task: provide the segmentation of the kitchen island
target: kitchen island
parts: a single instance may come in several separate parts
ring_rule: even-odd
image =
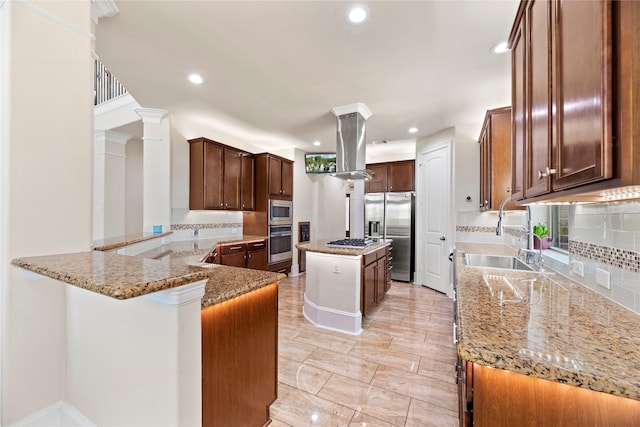
[[[363,248],[344,248],[327,246],[331,239],[324,239],[296,245],[297,249],[306,252],[306,286],[304,295],[303,314],[307,320],[319,327],[355,335],[362,333],[362,317],[381,301],[389,287],[388,261],[390,240],[381,240]]]
[[[516,251],[504,245],[457,244],[456,311],[455,326],[459,359],[460,410],[462,425],[501,426],[511,425],[526,426],[554,425],[573,426],[595,425],[622,426],[640,425],[640,337],[637,332],[640,321],[639,316],[564,276],[551,272],[544,274],[532,272],[466,266],[463,261],[463,253],[514,255]]]
[[[277,374],[277,282],[286,276],[277,273],[208,264],[198,262],[212,247],[211,242],[169,242],[139,255],[130,256],[95,250],[86,252],[14,259],[12,263],[34,279],[36,287],[50,278],[69,284],[67,288],[67,396],[68,402],[96,425],[223,425],[227,423],[238,425],[263,425],[269,422],[269,406],[276,398]]]

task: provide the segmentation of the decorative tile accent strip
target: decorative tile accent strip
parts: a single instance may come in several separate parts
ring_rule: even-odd
[[[595,261],[601,262],[623,269],[638,273],[640,270],[640,252],[633,251],[603,246],[573,240],[569,240],[569,252]]]
[[[171,231],[180,230],[184,230],[207,229],[211,229],[234,228],[242,228],[243,224],[241,223],[211,223],[207,224],[171,224]]]
[[[496,230],[496,227],[478,226],[456,226],[456,232],[482,232],[491,233],[495,234]],[[520,238],[524,237],[524,231],[517,228],[505,227],[504,232],[507,234]]]
[[[495,233],[496,229],[495,227],[477,226],[456,226],[456,231],[459,232],[491,232]]]

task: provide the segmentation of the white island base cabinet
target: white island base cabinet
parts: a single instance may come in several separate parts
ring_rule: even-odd
[[[362,255],[353,256],[322,253],[307,251],[306,256],[307,269],[306,276],[306,287],[304,298],[303,314],[308,321],[319,327],[355,335],[362,333],[361,290]]]

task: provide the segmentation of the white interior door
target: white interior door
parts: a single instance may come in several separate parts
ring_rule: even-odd
[[[446,294],[450,294],[450,272],[448,256],[450,251],[449,232],[450,228],[451,208],[451,141],[433,147],[429,147],[418,153],[418,198],[417,202],[418,248],[418,283]]]

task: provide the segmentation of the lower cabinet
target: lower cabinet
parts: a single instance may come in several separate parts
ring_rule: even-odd
[[[278,291],[277,284],[272,284],[222,303],[201,310],[202,338],[202,426],[263,426],[271,423],[269,406],[277,399],[277,346],[278,324],[277,319]]]
[[[363,264],[361,294],[361,311],[363,316],[369,314],[383,299],[387,291],[390,287],[389,258],[388,246],[386,246],[363,256]]]
[[[533,427],[544,426],[636,426],[640,425],[640,401],[516,373],[487,367],[459,359],[457,365],[460,408],[460,426],[500,427],[505,426]]]
[[[216,250],[219,255],[216,262],[223,265],[260,270],[269,270],[267,263],[267,247],[266,240],[261,241],[243,242],[238,243],[218,244]]]

